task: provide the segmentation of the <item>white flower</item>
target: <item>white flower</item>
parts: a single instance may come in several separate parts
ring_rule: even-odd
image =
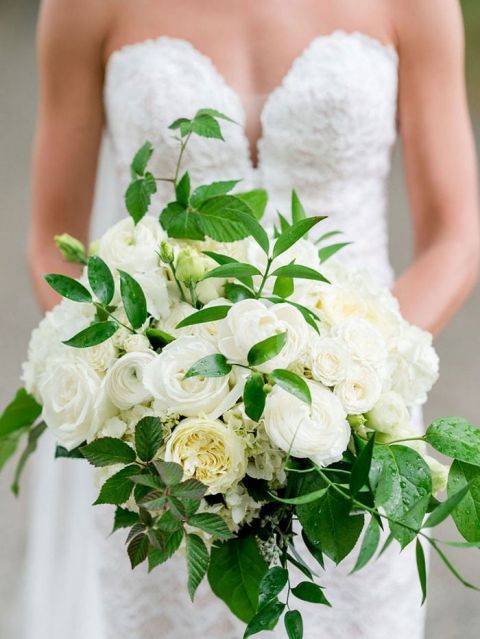
[[[432,478],[432,492],[434,495],[444,491],[447,487],[449,471],[449,466],[443,464],[436,459],[428,455],[424,455],[424,459],[428,466],[431,472]]]
[[[391,390],[384,393],[367,416],[368,420],[368,426],[380,432],[391,434],[397,431],[397,429],[408,425],[410,421],[410,414],[402,396]]]
[[[185,375],[192,365],[202,358],[215,353],[215,349],[211,342],[203,338],[190,336],[183,336],[168,345],[145,367],[143,380],[146,387],[157,400],[156,404],[167,411],[177,413],[189,417],[195,416],[202,412],[209,413],[217,407],[229,392],[229,376],[217,377],[207,377],[197,376],[185,379]]]
[[[109,229],[99,241],[98,252],[99,256],[106,261],[111,268],[124,270],[132,274],[157,269],[159,259],[157,253],[161,241],[167,237],[156,219],[150,216],[145,216],[136,226],[131,217],[125,218]]]
[[[175,337],[183,335],[193,335],[197,334],[197,326],[190,326],[179,329],[176,328],[177,324],[190,315],[196,312],[196,309],[188,303],[182,301],[178,301],[177,303],[173,304],[168,315],[166,317],[162,317],[157,324],[158,328]]]
[[[151,352],[151,348],[150,343],[147,337],[138,333],[134,334],[128,332],[123,341],[122,347],[127,353],[140,352]]]
[[[334,386],[345,379],[351,364],[351,358],[348,351],[339,339],[328,337],[320,337],[313,340],[309,356],[312,375],[315,380],[319,381],[327,386]]]
[[[134,276],[144,292],[147,303],[148,312],[156,319],[167,316],[169,312],[169,299],[167,285],[167,281],[165,277],[165,273],[163,268],[158,268],[144,273],[135,273]]]
[[[42,417],[60,444],[70,450],[83,442],[92,438],[96,433],[99,427],[108,416],[111,408],[102,389],[100,377],[88,365],[81,357],[75,358],[59,358],[49,363],[48,370],[42,378],[39,391],[43,407]]]
[[[242,363],[246,363],[248,353],[253,345],[269,337],[280,333],[287,332],[287,342],[279,354],[258,368],[265,372],[269,372],[276,368],[285,368],[297,360],[303,353],[306,347],[309,330],[301,313],[295,308],[289,304],[279,304],[268,307],[258,300],[248,299],[233,305],[226,318],[218,323],[218,343],[220,351],[229,359]]]
[[[138,352],[132,352],[125,355],[115,362],[115,364],[109,369],[105,378],[106,391],[112,402],[120,409],[125,410],[135,405],[146,401],[151,398],[151,394],[144,383],[143,378],[147,366],[155,357],[154,353]]]
[[[332,335],[340,340],[354,359],[365,365],[377,366],[385,362],[387,355],[385,343],[381,333],[366,320],[361,318],[350,318],[339,323],[332,328]]]
[[[232,488],[244,477],[246,468],[246,460],[243,442],[233,431],[230,427],[218,420],[212,420],[202,417],[183,419],[175,429],[167,442],[165,453],[165,460],[175,462],[183,466],[185,478],[193,477],[208,486],[208,494],[214,494],[224,492]]]
[[[346,414],[340,402],[332,392],[322,385],[311,381],[309,385],[312,397],[312,403],[311,407],[276,385],[267,397],[264,419],[266,431],[272,442],[285,452],[289,452],[295,457],[310,458],[320,465],[325,466],[340,460],[347,447],[350,436],[350,429],[346,420]]]
[[[113,363],[116,359],[117,355],[117,351],[111,339],[108,339],[98,345],[82,349],[80,353],[94,370],[100,373],[104,373]]]
[[[361,414],[370,411],[378,401],[382,390],[382,381],[379,375],[372,369],[364,366],[354,365],[350,370],[345,380],[341,382],[335,387],[334,392],[339,399],[345,410],[349,414]]]
[[[248,493],[244,486],[240,484],[227,491],[225,495],[225,502],[230,514],[233,523],[238,529],[238,525],[242,523],[248,523],[261,508],[261,504],[257,503]]]
[[[127,430],[127,424],[121,419],[117,416],[114,416],[107,420],[99,432],[98,435],[102,437],[107,437],[122,438]]]

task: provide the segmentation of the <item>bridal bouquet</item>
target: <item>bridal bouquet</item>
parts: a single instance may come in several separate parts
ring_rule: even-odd
[[[429,334],[405,322],[390,291],[378,287],[365,273],[342,265],[334,255],[347,243],[332,241],[333,231],[312,242],[307,235],[324,218],[307,216],[297,195],[293,191],[290,215],[279,215],[278,227],[267,232],[259,222],[268,198],[264,190],[232,193],[236,180],[191,187],[188,172],[180,176],[183,154],[192,134],[221,139],[221,113],[204,108],[191,119],[182,118],[172,124],[181,148],[174,177],[158,178],[147,169],[154,148],[147,142],[135,156],[125,202],[130,215],[108,230],[89,250],[68,234],[55,238],[65,259],[85,266],[79,280],[56,274],[45,275],[48,283],[65,299],[34,330],[23,375],[25,384],[0,419],[0,465],[11,455],[24,435],[28,443],[19,461],[13,488],[17,492],[20,474],[40,435],[48,428],[57,441],[57,456],[85,459],[98,469],[99,494],[96,503],[115,505],[114,530],[128,528],[127,551],[133,568],[146,560],[151,571],[177,552],[185,554],[191,598],[206,574],[211,588],[247,626],[244,638],[274,627],[282,616],[288,637],[297,639],[303,636],[303,623],[295,599],[330,606],[320,578],[325,559],[339,563],[355,550],[357,572],[394,540],[402,548],[415,541],[420,584],[426,597],[425,543],[433,547],[453,573],[466,585],[444,553],[442,544],[480,546],[480,431],[460,418],[437,419],[422,436],[411,425],[411,410],[423,403],[438,374],[438,362]],[[147,214],[158,180],[171,181],[173,198],[157,219]],[[430,530],[451,515],[465,542],[443,542],[431,535]],[[449,469],[427,453],[427,444],[454,460]],[[293,584],[292,565],[304,576]],[[447,497],[439,502],[435,496],[446,489]]]

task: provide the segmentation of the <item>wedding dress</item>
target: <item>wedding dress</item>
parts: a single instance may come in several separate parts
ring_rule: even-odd
[[[339,32],[315,38],[292,65],[280,86],[269,95],[261,114],[262,135],[258,143],[258,167],[253,167],[245,127],[245,114],[241,99],[222,77],[211,60],[183,39],[163,37],[123,47],[109,58],[105,80],[106,134],[101,158],[92,229],[94,238],[126,213],[122,196],[129,180],[129,164],[136,150],[148,139],[156,150],[150,164],[155,175],[172,176],[178,147],[167,125],[180,116],[192,116],[199,107],[211,107],[225,113],[240,124],[222,123],[226,142],[192,136],[183,165],[189,170],[193,184],[243,177],[240,190],[263,186],[271,193],[265,223],[274,223],[277,210],[288,212],[292,187],[296,189],[308,213],[328,214],[321,231],[341,229],[354,243],[343,252],[342,258],[365,268],[384,285],[392,284],[393,274],[388,257],[386,218],[386,180],[389,172],[391,148],[396,136],[398,57],[394,48],[364,34]],[[178,557],[147,575],[144,565],[131,572],[121,531],[107,539],[111,526],[111,507],[89,507],[93,499],[91,472],[72,461],[60,461],[61,469],[53,471],[48,457],[43,478],[56,493],[70,491],[62,509],[48,514],[48,498],[36,505],[44,525],[33,558],[43,551],[44,557],[30,576],[30,610],[28,639],[188,639],[240,639],[243,627],[203,583],[192,605],[186,593],[186,572],[183,557]],[[351,564],[330,567],[318,577],[334,607],[294,604],[304,612],[305,639],[407,639],[421,639],[424,619],[413,552],[409,547],[401,555],[395,543],[377,562],[350,577]],[[172,196],[170,183],[159,183],[151,212],[157,215]],[[281,624],[275,632],[258,636],[285,637]],[[60,472],[70,476],[67,485],[58,486]],[[42,486],[42,494],[48,496],[48,486]]]

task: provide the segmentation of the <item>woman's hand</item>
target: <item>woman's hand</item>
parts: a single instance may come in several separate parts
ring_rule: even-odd
[[[398,298],[404,315],[411,322],[437,334],[464,301],[476,281],[479,262],[479,226],[475,150],[466,101],[464,82],[463,27],[457,0],[403,0],[398,3],[397,30],[400,55],[400,123],[415,238],[415,257],[412,264],[397,282],[394,291]]]

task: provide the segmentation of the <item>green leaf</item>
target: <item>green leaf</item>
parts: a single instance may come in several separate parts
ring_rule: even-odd
[[[217,110],[210,108],[202,108],[197,111],[196,116],[208,115],[212,117],[222,119],[229,122],[237,124],[236,123],[236,121],[232,119],[223,113]]]
[[[37,447],[38,441],[46,429],[46,424],[42,422],[31,429],[28,434],[27,444],[22,454],[19,459],[15,470],[13,482],[11,488],[12,491],[17,497],[20,489],[20,480],[29,457],[34,453]]]
[[[264,383],[263,376],[259,373],[252,373],[247,380],[245,386],[243,396],[245,411],[248,417],[254,421],[259,422],[265,408],[266,396],[264,389]]]
[[[192,478],[184,481],[172,487],[171,494],[179,498],[185,498],[193,500],[198,500],[202,499],[206,492],[207,488],[206,486],[197,480]]]
[[[449,417],[436,420],[428,427],[425,437],[426,441],[435,449],[445,455],[476,466],[480,466],[480,429],[473,426],[464,419],[456,417]]]
[[[279,619],[285,608],[285,604],[277,600],[273,600],[261,608],[248,624],[243,637],[245,639],[260,632],[268,630],[273,630],[277,624]]]
[[[295,278],[319,281],[321,282],[330,283],[321,273],[309,267],[293,263],[277,268],[270,276],[282,277]]]
[[[375,434],[374,432],[357,458],[352,468],[350,479],[350,490],[352,495],[355,496],[366,484],[368,487],[368,481],[375,441]]]
[[[472,484],[469,482],[457,491],[452,494],[444,501],[439,503],[434,510],[433,509],[423,526],[425,528],[430,528],[438,525],[445,520],[464,498],[469,493]]]
[[[334,255],[342,249],[351,244],[351,242],[345,242],[341,243],[338,243],[321,248],[318,253],[320,261],[324,262]]]
[[[161,212],[159,220],[163,229],[168,233],[169,237],[182,239],[203,240],[205,237],[204,233],[200,226],[200,216],[195,211],[194,213],[177,202],[170,202]]]
[[[195,362],[185,374],[184,379],[198,376],[207,377],[222,377],[229,374],[232,369],[232,365],[228,363],[224,355],[217,353],[206,356]]]
[[[129,185],[125,193],[125,204],[127,209],[135,224],[136,224],[144,217],[148,210],[151,203],[151,197],[157,190],[156,184],[155,180],[151,174],[147,173],[144,177],[134,179]]]
[[[256,275],[261,275],[260,271],[252,265],[244,263],[236,262],[234,263],[228,263],[217,267],[209,271],[204,275],[203,280],[213,278],[237,278],[237,279],[255,276]],[[210,309],[219,308],[211,306]]]
[[[55,459],[59,458],[80,459],[85,459],[81,452],[81,448],[87,443],[85,442],[80,445],[70,450],[62,446],[57,445],[55,451]]]
[[[158,417],[150,416],[146,416],[139,421],[135,428],[135,446],[138,457],[144,462],[148,462],[153,459],[163,442],[163,435],[161,422]]]
[[[202,137],[213,138],[224,140],[220,126],[216,119],[210,115],[206,114],[202,114],[200,115],[196,115],[190,124],[190,131]]]
[[[179,529],[169,534],[164,536],[163,544],[158,548],[152,545],[149,547],[148,558],[149,572],[159,565],[171,558],[181,545],[184,533],[183,529]],[[157,535],[157,541],[160,539]]]
[[[303,316],[306,322],[319,334],[319,329],[317,324],[320,320],[316,314],[308,308],[302,305],[296,303],[290,300],[286,300],[280,297],[273,296],[269,296],[267,299],[273,303],[287,303],[291,305],[296,308]]]
[[[19,444],[23,431],[17,431],[1,439],[0,440],[0,471],[2,470],[10,458],[15,454]]]
[[[284,216],[277,210],[277,213],[280,225],[280,232],[282,233],[289,229],[291,225],[290,224]]]
[[[334,231],[330,231],[323,234],[315,240],[315,244],[318,244],[325,240],[335,236],[343,234],[342,233],[342,231],[338,230],[332,230]]]
[[[120,288],[122,300],[126,314],[133,329],[139,329],[146,320],[148,315],[146,299],[142,288],[134,278],[126,272],[119,270],[120,278]]]
[[[306,601],[312,603],[323,604],[328,606],[332,606],[331,605],[325,596],[321,587],[314,583],[305,581],[294,587],[291,591],[294,596],[301,600]]]
[[[416,563],[422,591],[422,606],[426,600],[427,594],[427,576],[426,563],[424,551],[421,543],[419,539],[417,539],[416,544]]]
[[[471,542],[480,542],[480,467],[469,464],[455,459],[450,469],[448,481],[448,496],[452,497],[465,487],[469,486],[466,494],[453,510],[452,515],[457,528],[466,541]]]
[[[324,496],[329,489],[328,486],[309,493],[303,494],[295,497],[285,498],[275,496],[275,500],[282,503],[296,505],[308,504],[317,501]]]
[[[288,338],[288,332],[282,332],[269,337],[255,344],[249,351],[247,356],[248,362],[250,366],[259,366],[273,358],[280,353],[286,343]]]
[[[207,307],[188,316],[176,325],[177,330],[178,329],[193,325],[220,320],[225,318],[232,307],[229,305],[216,305],[214,306]]]
[[[174,121],[174,122],[170,124],[168,128],[172,130],[182,129],[181,130],[182,137],[186,133],[182,132],[187,129],[187,126],[189,126],[191,122],[191,120],[186,118],[179,118]]]
[[[263,217],[268,200],[268,193],[263,189],[255,189],[250,191],[241,193],[236,193],[235,196],[240,199],[247,204],[253,213],[254,217],[259,220]]]
[[[134,175],[141,176],[145,174],[146,167],[153,153],[153,147],[151,143],[147,141],[140,148],[136,153],[132,161],[131,166],[132,171]]]
[[[105,305],[109,305],[113,298],[115,290],[115,286],[113,276],[107,264],[98,256],[91,256],[88,261],[87,270],[89,283],[93,291],[99,300]]]
[[[310,553],[319,564],[323,570],[324,568],[324,559],[323,554],[319,545],[314,544],[307,536],[302,529],[302,538],[304,543],[306,547]]]
[[[175,341],[175,337],[171,335],[160,329],[148,328],[145,333],[151,344],[155,348],[160,348],[174,341]]]
[[[248,537],[232,539],[212,549],[211,559],[208,574],[209,582],[213,592],[224,601],[231,611],[244,622],[248,623],[256,613],[260,584],[268,569],[267,564],[260,553],[254,537]]]
[[[192,534],[188,534],[186,537],[186,544],[188,575],[188,591],[193,602],[195,592],[206,574],[209,563],[209,554],[204,542],[198,535]]]
[[[232,282],[227,282],[224,287],[224,292],[227,299],[228,299],[233,303],[237,303],[245,299],[250,299],[254,298],[254,293],[246,287]]]
[[[136,458],[135,452],[128,444],[117,438],[111,437],[103,437],[95,440],[86,446],[82,447],[81,452],[86,459],[93,465],[97,467],[101,467],[123,463],[124,464],[131,464]]]
[[[118,330],[119,326],[115,321],[104,321],[92,324],[69,339],[63,342],[65,345],[76,348],[85,348],[97,345],[109,339]]]
[[[163,482],[168,486],[174,486],[178,484],[182,481],[183,473],[183,468],[179,464],[172,462],[160,461],[156,461],[154,464]]]
[[[212,513],[206,512],[195,514],[189,518],[188,523],[189,525],[200,529],[218,538],[222,538],[226,539],[232,537],[232,534],[224,520],[220,515]]]
[[[370,482],[375,494],[375,503],[377,507],[383,507],[389,517],[402,523],[398,524],[390,522],[391,532],[403,548],[415,538],[416,531],[420,529],[429,504],[432,488],[432,481],[430,471],[424,459],[413,449],[405,446],[391,445],[389,446],[376,446],[374,450],[370,478]]]
[[[273,294],[282,298],[286,298],[290,296],[294,291],[294,282],[292,278],[286,277],[277,277],[274,286],[273,290]]]
[[[231,180],[227,181],[221,181],[197,187],[192,194],[190,201],[192,206],[195,208],[199,208],[206,200],[219,195],[224,195],[228,193],[238,184],[240,180]]]
[[[307,232],[326,217],[322,216],[315,216],[313,217],[309,217],[301,220],[289,227],[277,238],[273,251],[273,258],[275,258],[287,250],[307,233]]]
[[[70,277],[59,274],[48,274],[44,276],[45,281],[58,293],[62,296],[73,301],[87,303],[92,302],[92,297],[89,291],[78,281]]]
[[[136,513],[126,508],[118,507],[115,509],[114,522],[112,533],[120,529],[125,528],[129,528],[139,522],[139,515]]]
[[[372,517],[365,533],[355,566],[354,566],[352,573],[360,570],[371,560],[377,549],[380,541],[380,527],[375,517]]]
[[[34,423],[39,416],[42,410],[41,406],[24,388],[20,388],[17,392],[14,399],[8,405],[3,412],[0,418],[0,439],[22,429],[29,427]]]
[[[291,199],[291,213],[292,225],[306,218],[307,216],[303,206],[295,190],[292,190]]]
[[[186,208],[188,206],[189,202],[191,186],[190,183],[190,176],[187,170],[183,176],[178,183],[175,188],[176,193],[176,197],[179,204]]]
[[[288,570],[279,566],[274,566],[265,574],[260,584],[260,589],[258,607],[261,608],[268,603],[277,597],[285,587],[288,581]]]
[[[120,505],[125,503],[129,498],[133,489],[134,485],[131,479],[132,476],[140,473],[140,468],[135,465],[131,465],[124,468],[108,479],[106,481],[101,488],[99,496],[93,505],[108,504]]]
[[[282,388],[304,402],[310,405],[312,401],[310,390],[305,380],[297,374],[285,369],[275,369],[270,375],[271,379]]]
[[[285,615],[284,622],[287,633],[289,639],[303,639],[303,622],[301,613],[297,610],[289,610]]]
[[[127,550],[130,560],[132,569],[143,562],[147,558],[149,545],[149,540],[147,534],[139,534],[134,537],[130,542],[127,548]]]

